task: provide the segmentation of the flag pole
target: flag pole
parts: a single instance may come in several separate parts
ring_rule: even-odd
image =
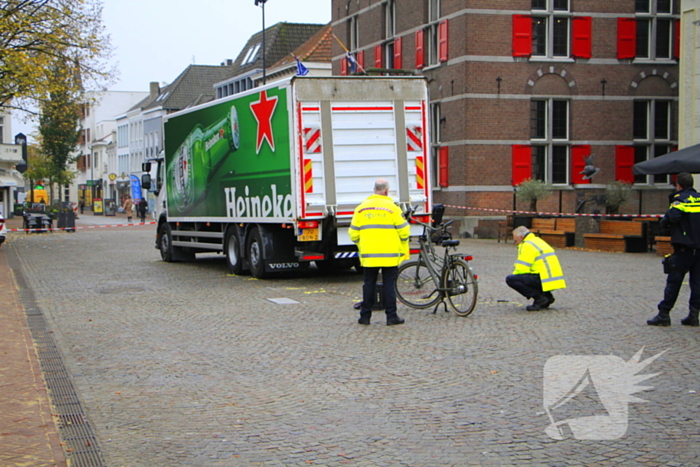
[[[350,52],[345,46],[339,38],[333,33],[331,33],[331,34],[348,56]],[[357,60],[354,60],[358,68],[361,72],[366,73],[365,68],[364,70],[363,66],[358,63],[357,64]]]

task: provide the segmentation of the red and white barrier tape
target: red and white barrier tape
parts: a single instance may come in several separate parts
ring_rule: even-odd
[[[71,231],[85,229],[95,229],[113,227],[125,227],[132,226],[149,225],[153,225],[157,223],[153,221],[154,222],[137,223],[119,224],[101,225],[79,226],[74,227],[52,228],[45,228],[23,229],[7,229],[7,232],[41,232],[64,231]]]
[[[523,211],[513,210],[504,210],[488,208],[480,208],[461,206],[451,205],[445,204],[445,207],[470,210],[492,212],[518,214],[529,214],[541,216],[542,215],[549,216],[572,217],[623,217],[646,218],[660,218],[664,215],[642,214],[605,214],[601,213],[597,214],[579,213],[542,212]]]

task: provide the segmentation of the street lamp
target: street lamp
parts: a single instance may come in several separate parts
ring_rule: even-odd
[[[263,78],[263,85],[267,84],[266,83],[266,61],[265,54],[266,56],[265,39],[265,4],[267,0],[255,0],[255,6],[261,5],[262,11],[262,56]]]

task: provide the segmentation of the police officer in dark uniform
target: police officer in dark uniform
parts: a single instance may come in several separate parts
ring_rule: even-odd
[[[647,321],[647,325],[660,326],[670,326],[671,322],[669,314],[676,301],[686,273],[689,273],[690,293],[688,316],[680,321],[683,325],[698,326],[699,322],[698,316],[700,309],[700,194],[693,188],[694,182],[691,174],[686,172],[678,174],[676,181],[677,191],[670,196],[671,204],[661,223],[662,230],[666,224],[671,228],[671,243],[674,249],[671,261],[671,269],[668,275],[663,299],[658,305],[658,315]]]

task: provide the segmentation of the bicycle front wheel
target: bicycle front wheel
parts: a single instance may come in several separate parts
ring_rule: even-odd
[[[413,260],[402,263],[399,267],[396,288],[397,296],[401,302],[413,308],[422,309],[435,305],[440,299],[440,294],[436,286],[429,269],[426,264],[418,260]]]
[[[442,287],[447,300],[454,312],[459,316],[468,316],[474,309],[476,304],[478,292],[478,285],[467,262],[460,259],[453,261],[443,273],[442,282]]]

